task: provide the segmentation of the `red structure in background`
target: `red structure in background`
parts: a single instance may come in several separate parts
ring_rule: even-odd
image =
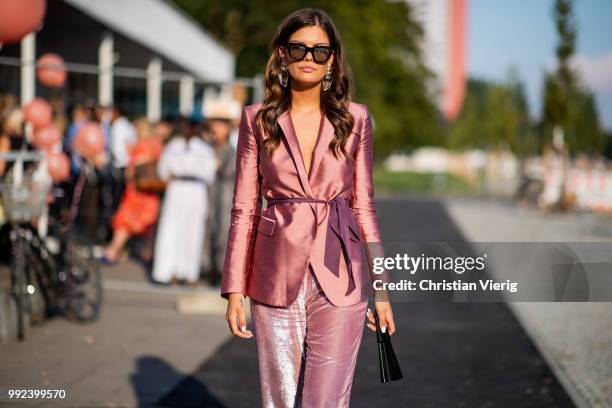
[[[465,94],[466,86],[465,64],[466,42],[466,16],[467,0],[448,0],[449,14],[448,44],[450,45],[448,55],[448,75],[445,83],[443,87],[443,95],[442,110],[446,119],[450,121],[456,119],[461,110]]]

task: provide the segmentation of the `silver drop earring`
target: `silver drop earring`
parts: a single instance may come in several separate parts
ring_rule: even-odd
[[[289,74],[288,73],[288,69],[286,64],[282,63],[281,66],[281,71],[278,75],[279,81],[281,86],[286,88],[287,86]]]
[[[323,91],[326,91],[331,88],[332,82],[331,68],[329,66],[328,69],[323,79]]]

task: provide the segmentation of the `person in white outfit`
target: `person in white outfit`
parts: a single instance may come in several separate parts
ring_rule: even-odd
[[[157,283],[169,283],[173,278],[193,284],[198,284],[203,241],[206,226],[205,222],[208,210],[208,186],[215,181],[216,162],[214,149],[198,136],[193,136],[188,120],[183,118],[180,122],[180,135],[174,137],[166,146],[158,163],[158,172],[160,177],[168,182],[165,194],[156,238],[152,278]]]

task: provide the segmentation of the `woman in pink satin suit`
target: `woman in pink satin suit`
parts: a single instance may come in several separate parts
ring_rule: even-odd
[[[369,244],[381,242],[373,199],[372,168],[373,138],[372,123],[367,106],[351,101],[352,82],[340,38],[329,16],[321,9],[296,10],[283,21],[271,43],[271,55],[265,69],[265,101],[244,107],[242,112],[237,149],[236,175],[229,235],[221,285],[221,295],[228,300],[227,321],[233,335],[246,339],[255,336],[258,358],[262,399],[264,407],[348,407],[356,360],[366,316],[370,330],[375,330],[373,314],[367,309],[368,299],[373,293]],[[390,303],[376,299],[375,306],[382,328],[394,334],[395,327]],[[247,330],[243,300],[249,296],[254,331]],[[262,213],[261,197],[266,199],[267,205]]]

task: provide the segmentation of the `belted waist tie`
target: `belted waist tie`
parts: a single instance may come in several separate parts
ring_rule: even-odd
[[[202,183],[203,184],[208,185],[207,181],[203,178],[196,176],[184,175],[180,175],[182,176],[172,176],[171,179],[172,180],[186,181]]]
[[[346,295],[350,294],[356,287],[354,275],[349,249],[350,229],[359,237],[358,231],[354,231],[350,224],[350,211],[349,199],[342,197],[336,197],[330,200],[319,199],[307,197],[274,197],[267,200],[268,207],[280,203],[322,203],[331,205],[331,212],[329,216],[329,221],[325,248],[324,261],[325,265],[332,271],[336,277],[340,277],[339,266],[339,252],[342,251],[347,268],[349,277],[349,283]],[[316,211],[315,218],[317,222],[317,227],[320,223],[318,220],[318,211]]]

